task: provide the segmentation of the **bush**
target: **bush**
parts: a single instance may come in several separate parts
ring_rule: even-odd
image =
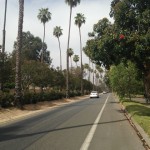
[[[38,102],[45,101],[49,101],[61,99],[65,97],[66,95],[66,93],[64,92],[56,91],[52,90],[54,91],[39,93],[25,92],[23,95],[22,99],[23,103],[23,105],[26,104],[36,104]],[[8,107],[12,106],[14,105],[14,101],[15,101],[14,95],[7,93],[0,93],[0,106],[5,108]],[[82,96],[81,95],[80,91],[71,91],[69,94],[70,97],[78,96]]]
[[[12,95],[8,93],[2,93],[0,96],[0,106],[4,108],[13,106],[14,102],[14,95]]]

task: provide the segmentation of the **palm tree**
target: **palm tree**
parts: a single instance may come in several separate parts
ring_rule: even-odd
[[[72,48],[69,48],[68,51],[68,56],[70,57],[71,67],[72,69],[72,62],[71,58],[74,53]]]
[[[39,8],[39,13],[37,17],[41,22],[42,23],[43,23],[44,28],[44,32],[42,46],[41,58],[41,62],[43,62],[44,54],[44,47],[45,33],[45,27],[46,21],[47,23],[50,19],[51,21],[51,13],[50,13],[48,8],[41,8],[40,10]]]
[[[89,70],[89,64],[85,63],[84,66],[83,66],[86,71],[86,76],[87,74],[87,70]]]
[[[79,60],[79,56],[78,55],[74,55],[73,60],[76,64],[76,68],[77,67],[77,63]]]
[[[77,16],[75,18],[75,24],[78,26],[79,30],[80,44],[80,50],[81,64],[81,94],[83,94],[83,71],[82,58],[82,47],[81,34],[81,27],[84,22],[85,24],[85,19],[84,14],[78,13],[77,12]]]
[[[72,8],[78,6],[76,5],[80,3],[80,0],[65,0],[65,1],[70,7],[70,13],[69,26],[68,39],[67,50],[66,54],[67,52],[66,56],[67,60],[66,58],[67,63],[65,64],[67,64],[67,68],[66,81],[66,98],[70,97],[69,96],[69,60],[68,51],[69,47],[70,35],[71,23],[72,9]]]
[[[56,26],[54,29],[53,34],[56,38],[57,37],[59,45],[60,55],[60,69],[62,72],[62,59],[61,52],[60,39],[59,39],[62,34],[62,30],[60,26]]]
[[[96,68],[100,74],[101,79],[102,77],[102,73],[104,72],[102,68],[98,65],[96,65]]]
[[[21,82],[21,57],[22,41],[22,34],[23,24],[24,8],[24,0],[19,0],[19,14],[18,29],[17,45],[16,54],[16,68],[15,83],[15,105],[16,105],[21,108],[22,108],[22,97]]]

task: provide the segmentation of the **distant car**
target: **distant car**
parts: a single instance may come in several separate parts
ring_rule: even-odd
[[[92,91],[90,94],[90,98],[99,98],[99,94],[98,91]]]
[[[106,94],[108,92],[104,91],[103,90],[103,94]]]

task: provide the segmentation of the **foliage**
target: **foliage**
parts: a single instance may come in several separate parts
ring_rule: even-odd
[[[98,21],[98,23],[93,26],[93,31],[95,36],[94,39],[92,39],[88,40],[86,45],[84,49],[85,53],[94,61],[98,64],[104,64],[105,67],[109,69],[110,66],[114,64],[118,64],[121,62],[126,62],[129,60],[133,61],[137,65],[138,69],[145,73],[149,70],[147,66],[150,62],[150,38],[149,33],[150,31],[149,26],[150,22],[149,13],[150,1],[146,0],[136,0],[138,1],[130,0],[113,0],[112,5],[111,12],[111,16],[114,17],[114,24],[112,24],[107,20],[109,19],[103,18],[104,19]]]
[[[110,84],[114,92],[116,92],[120,97],[124,97],[126,96],[130,98],[131,98],[131,94],[135,94],[139,92],[140,91],[136,91],[139,89],[139,86],[142,87],[142,82],[137,79],[138,75],[137,70],[134,64],[130,62],[129,62],[125,65],[122,63],[116,66],[112,66],[109,72],[109,74]]]
[[[22,39],[23,37],[23,43],[22,41],[23,47],[22,45],[22,50],[21,54],[22,62],[25,60],[32,60],[39,61],[41,56],[42,42],[42,40],[38,37],[36,37],[33,35],[28,31],[27,32],[23,32]],[[50,57],[50,53],[47,49],[47,47],[46,43],[44,43],[43,47],[44,53],[44,57],[43,55],[44,62],[50,65],[52,61],[52,59]],[[14,42],[14,48],[13,55],[13,59],[15,59],[16,50],[17,46],[17,42]]]
[[[7,84],[8,86],[9,82],[10,84],[14,84],[14,72],[12,63],[11,59],[11,55],[9,55],[5,53],[4,58],[4,64],[1,60],[3,59],[1,59],[2,55],[2,53],[0,53],[0,83],[4,82],[3,83],[3,89],[8,88]],[[2,66],[3,64],[3,68]]]
[[[79,60],[79,56],[78,55],[74,55],[73,60],[76,64],[77,67],[77,63]]]
[[[52,90],[48,92],[36,93],[31,92],[27,91],[29,92],[24,92],[22,99],[23,102],[21,102],[25,105],[26,104],[36,104],[37,102],[48,101],[56,100],[61,99],[65,97],[65,93],[61,91],[58,91]],[[6,108],[9,107],[14,106],[15,102],[14,95],[13,95],[9,93],[0,93],[0,107]],[[78,91],[71,91],[70,93],[70,97],[79,96],[82,94]]]

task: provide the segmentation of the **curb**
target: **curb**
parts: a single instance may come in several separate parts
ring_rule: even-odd
[[[142,141],[143,145],[146,150],[150,150],[150,145],[149,144],[150,142],[148,141],[148,137],[149,136],[143,134],[145,134],[146,134],[143,129],[130,117],[132,117],[127,111],[125,107],[120,103],[121,107],[121,109],[124,113],[125,116],[129,122],[132,127],[133,127],[141,141]],[[142,131],[141,133],[140,130],[143,130],[143,133],[142,135]],[[146,136],[147,136],[147,140],[146,137]]]

